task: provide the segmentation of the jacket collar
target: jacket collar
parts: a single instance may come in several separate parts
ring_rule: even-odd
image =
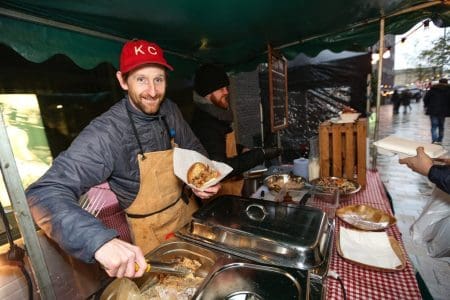
[[[196,106],[202,111],[221,121],[225,121],[231,123],[233,120],[233,115],[231,110],[229,109],[223,109],[218,107],[211,102],[194,91],[193,94],[193,101]]]

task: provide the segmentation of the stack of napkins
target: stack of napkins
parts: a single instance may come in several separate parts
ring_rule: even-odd
[[[435,158],[441,156],[447,152],[443,146],[429,143],[427,143],[401,138],[394,135],[391,135],[387,137],[377,141],[373,143],[377,147],[380,154],[390,155],[399,154],[400,157],[414,156],[417,154],[416,149],[419,147],[424,147],[425,153],[431,157],[431,158]]]
[[[386,232],[367,232],[349,229],[340,226],[340,233],[339,238],[340,248],[344,258],[363,264],[370,266],[387,269],[394,269],[402,264],[402,263],[393,250]]]

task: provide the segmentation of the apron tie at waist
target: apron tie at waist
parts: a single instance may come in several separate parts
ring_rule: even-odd
[[[161,209],[150,213],[144,214],[137,214],[127,213],[126,211],[126,215],[131,218],[145,218],[162,212],[170,208],[176,204],[178,203],[178,202],[182,197],[182,195],[181,194],[178,198],[177,196],[177,200],[165,207]]]
[[[188,195],[188,190],[187,188],[183,188],[181,193],[177,200],[165,207],[159,210],[146,214],[137,214],[127,213],[126,211],[126,215],[131,218],[145,218],[162,212],[170,208],[176,204],[177,204],[180,199],[182,199],[185,204],[188,205],[190,200],[189,200],[191,195]],[[193,194],[192,191],[189,190],[191,194]]]

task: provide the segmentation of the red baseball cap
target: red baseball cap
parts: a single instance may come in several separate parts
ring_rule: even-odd
[[[132,40],[125,43],[122,49],[120,60],[120,70],[123,74],[127,73],[136,68],[142,65],[147,64],[158,64],[163,66],[173,71],[173,67],[168,64],[164,57],[163,51],[157,44],[153,43],[143,40]]]

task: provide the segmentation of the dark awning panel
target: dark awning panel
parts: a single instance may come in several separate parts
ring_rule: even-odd
[[[423,19],[430,18],[439,26],[448,26],[450,22],[449,1],[375,0],[371,1],[349,0],[286,1],[260,0],[232,1],[228,0],[204,1],[177,0],[167,1],[141,0],[129,2],[116,0],[89,1],[49,0],[7,0],[0,3],[0,42],[13,48],[24,57],[34,62],[41,62],[58,53],[65,54],[82,68],[90,69],[103,62],[108,62],[117,66],[120,49],[124,41],[136,37],[158,42],[169,53],[168,58],[179,74],[191,74],[198,63],[207,61],[221,64],[234,71],[254,69],[258,63],[266,61],[267,42],[279,48],[287,58],[291,59],[301,52],[313,56],[325,49],[336,51],[361,49],[375,43],[379,37],[379,20],[382,15],[386,17],[385,33],[401,34]]]

